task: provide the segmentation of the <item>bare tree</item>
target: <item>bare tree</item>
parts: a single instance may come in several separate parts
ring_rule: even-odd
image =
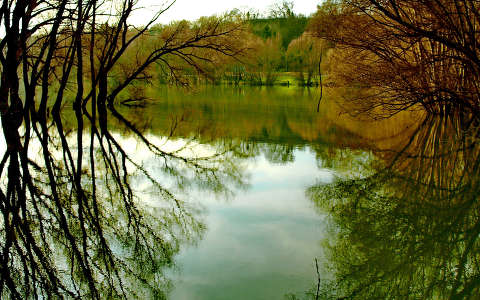
[[[26,0],[12,1],[4,0],[0,8],[0,26],[5,35],[0,41],[0,111],[3,133],[8,148],[0,159],[0,223],[2,227],[0,242],[0,297],[16,299],[35,298],[165,298],[169,283],[162,274],[162,267],[172,265],[172,255],[177,252],[181,240],[200,233],[203,227],[190,209],[167,189],[124,149],[107,126],[110,116],[122,123],[153,156],[163,159],[165,171],[170,174],[180,174],[174,168],[180,164],[188,167],[216,191],[222,190],[221,173],[236,180],[239,176],[232,162],[225,170],[219,165],[228,151],[208,157],[193,158],[183,157],[177,152],[166,152],[150,141],[115,109],[115,100],[131,83],[151,80],[152,66],[157,64],[175,80],[181,80],[181,68],[187,65],[202,73],[204,64],[215,63],[215,55],[240,56],[246,48],[238,41],[245,27],[236,15],[202,19],[197,22],[180,22],[167,26],[152,27],[159,17],[173,2],[168,3],[140,28],[129,24],[129,19],[137,6],[137,1],[129,0],[112,1],[88,0]],[[169,208],[149,212],[139,206],[131,183],[134,179],[127,166],[131,166],[146,179]],[[69,129],[64,123],[65,119],[73,119],[74,127]],[[69,102],[73,107],[74,117],[68,107]]]
[[[336,43],[338,61],[342,62],[343,67],[337,68],[338,82],[348,85],[356,84],[371,89],[359,98],[365,109],[369,109],[380,106],[393,113],[402,109],[420,104],[429,112],[442,114],[460,108],[478,112],[480,103],[480,52],[478,45],[480,38],[478,27],[480,23],[479,1],[402,1],[347,0],[349,1],[328,1],[318,12],[310,29],[318,35]]]
[[[286,18],[294,16],[293,10],[294,2],[292,1],[283,0],[281,1],[277,1],[272,4],[269,9],[269,17],[274,18]]]

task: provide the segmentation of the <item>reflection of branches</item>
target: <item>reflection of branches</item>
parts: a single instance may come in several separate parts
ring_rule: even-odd
[[[149,141],[147,137],[141,132],[129,121],[125,118],[113,107],[109,109],[113,117],[134,134],[149,150],[156,158],[163,159],[165,168],[170,173],[175,173],[174,167],[172,169],[172,164],[180,169],[179,162],[187,168],[195,173],[196,181],[201,182],[205,185],[214,190],[222,189],[223,183],[229,178],[218,178],[218,173],[226,172],[232,179],[238,183],[240,182],[240,171],[237,164],[229,159],[233,155],[239,155],[235,152],[235,146],[227,147],[224,149],[220,149],[210,154],[202,155],[197,154],[188,156],[184,154],[191,146],[191,141],[187,141],[173,149],[166,151],[162,150],[159,146]],[[175,121],[169,135],[173,134],[172,130],[178,125]],[[112,140],[114,139],[110,136]]]
[[[318,185],[309,189],[308,194],[321,207],[330,211],[340,228],[335,242],[330,245],[333,268],[336,273],[340,293],[349,298],[450,298],[454,299],[471,297],[479,292],[478,269],[478,255],[480,226],[478,196],[480,192],[479,182],[479,149],[477,145],[478,129],[472,124],[467,128],[455,118],[428,118],[419,128],[401,151],[396,153],[381,153],[387,164],[382,167],[376,166],[371,175],[341,180],[332,185]]]
[[[204,226],[195,219],[195,211],[159,182],[160,178],[140,163],[121,146],[123,142],[110,133],[106,125],[107,118],[100,118],[99,126],[92,126],[91,140],[96,141],[93,150],[95,158],[86,166],[84,151],[90,147],[84,143],[83,114],[77,114],[78,131],[71,137],[65,133],[61,118],[55,116],[53,120],[54,127],[47,127],[46,123],[38,123],[41,128],[33,128],[36,138],[31,141],[41,152],[39,158],[29,159],[26,151],[19,151],[12,147],[5,153],[0,169],[8,175],[5,190],[0,191],[0,207],[6,234],[1,241],[2,251],[2,268],[1,293],[16,298],[45,295],[100,298],[108,297],[137,298],[164,297],[168,287],[168,280],[162,274],[162,269],[173,264],[173,255],[178,252],[181,241],[195,239]],[[239,168],[224,168],[219,165],[223,158],[226,165],[237,165],[226,158],[227,151],[197,160],[163,151],[150,141],[130,123],[124,123],[154,157],[161,156],[170,173],[182,177],[181,173],[193,169],[197,174],[204,172],[204,179],[209,182],[214,190],[226,189],[222,181],[231,172],[233,181],[240,180]],[[160,207],[152,207],[140,201],[131,185],[131,179],[147,181],[158,191],[162,202]],[[132,177],[133,171],[131,166],[143,175]],[[185,163],[185,170],[180,169],[175,161]],[[90,123],[94,124],[92,116],[85,112]]]

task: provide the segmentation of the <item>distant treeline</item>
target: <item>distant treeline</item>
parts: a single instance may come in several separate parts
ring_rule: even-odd
[[[245,12],[235,9],[227,15],[231,26],[242,28],[241,33],[233,38],[229,35],[217,38],[224,45],[231,45],[236,49],[242,49],[241,53],[233,51],[231,55],[224,56],[221,52],[206,54],[207,48],[198,48],[185,59],[174,59],[169,62],[174,68],[166,67],[160,62],[157,67],[148,75],[156,82],[161,84],[172,82],[178,83],[211,84],[253,85],[257,86],[280,85],[314,86],[320,84],[319,75],[323,69],[321,65],[322,57],[327,54],[328,44],[323,40],[312,36],[307,30],[313,18],[293,13],[293,1],[276,1],[267,14],[262,14],[254,12]],[[150,30],[151,35],[156,40],[162,31],[175,29],[179,26],[193,30],[218,17],[203,17],[194,22],[184,21],[179,21],[166,25],[155,25]],[[188,57],[192,58],[200,54],[205,59],[197,60],[194,65],[188,61]]]
[[[302,35],[306,28],[309,18],[302,15],[293,15],[289,17],[275,18],[251,19],[249,21],[253,33],[258,36],[264,39],[264,40],[279,37],[281,42],[280,43],[283,49],[283,50],[287,50],[290,43],[295,39]]]
[[[150,50],[158,48],[163,57],[142,70],[126,87],[130,91],[126,97],[143,98],[142,87],[146,82],[154,84],[164,84],[173,83],[177,85],[198,84],[222,84],[263,86],[270,85],[283,85],[314,86],[319,84],[319,75],[324,68],[319,64],[328,51],[327,43],[307,32],[313,18],[293,13],[293,2],[282,2],[266,16],[235,10],[222,16],[203,17],[195,21],[180,20],[165,24],[158,24],[151,26],[146,34],[129,46],[119,64],[114,67],[108,76],[108,86],[116,86],[118,81],[123,81],[147,55]],[[93,52],[98,52],[97,57],[102,57],[104,36],[111,36],[115,31],[115,26],[103,23],[99,28],[103,31],[104,35],[99,35],[98,46]],[[126,36],[133,36],[136,31],[132,28],[126,32]],[[225,34],[216,35],[217,28],[224,30]],[[83,39],[86,47],[90,37],[86,36]],[[199,37],[202,42],[196,42]],[[207,34],[208,39],[203,38]]]
[[[251,46],[245,56],[225,61],[224,64],[215,66],[215,70],[204,77],[200,76],[197,80],[217,84],[224,83],[238,85],[244,84],[251,85],[285,85],[314,86],[319,84],[320,65],[321,59],[327,52],[328,48],[325,41],[311,36],[306,30],[312,18],[301,15],[297,15],[289,11],[276,17],[252,17],[247,14],[246,18],[249,34],[245,36],[245,42]]]

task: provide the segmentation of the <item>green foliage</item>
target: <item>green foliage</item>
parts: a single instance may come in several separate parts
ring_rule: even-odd
[[[223,70],[216,68],[217,75],[223,72],[223,78],[226,82],[237,85],[241,82],[251,85],[265,85],[270,86],[278,83],[279,72],[284,72],[289,70],[289,58],[286,53],[289,45],[292,41],[302,35],[308,22],[308,18],[301,16],[297,16],[290,12],[283,17],[259,19],[257,18],[247,18],[250,28],[250,35],[245,36],[245,43],[249,43],[250,47],[250,52],[240,63],[237,61],[226,61]],[[288,83],[282,82],[282,84],[291,84],[289,79]]]
[[[291,41],[300,36],[305,30],[309,19],[304,16],[299,16],[293,15],[286,18],[275,18],[255,19],[249,20],[253,33],[258,36],[264,39],[280,36],[282,49],[286,50]]]

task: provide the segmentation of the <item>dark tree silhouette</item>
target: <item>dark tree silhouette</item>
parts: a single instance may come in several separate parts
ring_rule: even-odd
[[[54,1],[4,0],[0,9],[0,25],[5,35],[0,41],[1,80],[0,85],[0,110],[3,133],[7,147],[0,160],[0,204],[2,233],[0,239],[0,297],[16,299],[61,298],[165,298],[169,287],[168,279],[163,275],[163,268],[173,264],[173,257],[182,242],[195,239],[202,233],[203,225],[195,216],[195,210],[164,186],[151,170],[125,149],[118,137],[108,127],[109,118],[113,118],[135,137],[138,145],[162,162],[158,167],[165,173],[181,179],[178,184],[194,180],[184,173],[188,170],[204,185],[217,191],[226,190],[224,182],[241,180],[240,172],[231,161],[234,157],[229,149],[206,157],[186,157],[180,150],[169,152],[161,149],[115,109],[115,99],[130,83],[150,80],[149,69],[155,63],[175,79],[179,77],[180,66],[187,64],[202,72],[202,65],[213,61],[211,54],[237,56],[244,51],[237,39],[245,27],[235,15],[203,19],[197,22],[181,22],[166,26],[151,27],[158,18],[173,2],[168,4],[140,29],[129,24],[129,19],[136,7],[137,1],[58,0]],[[151,187],[160,206],[141,205],[142,195],[131,183],[139,180]],[[73,118],[73,127],[64,125],[66,116]],[[66,113],[72,106],[74,115]]]

